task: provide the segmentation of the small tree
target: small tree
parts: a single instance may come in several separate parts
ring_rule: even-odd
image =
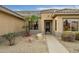
[[[39,17],[34,15],[31,16],[31,21],[34,22],[38,21]]]
[[[25,25],[22,27],[25,28],[26,34],[29,35],[30,33],[30,22],[33,26],[32,22],[33,23],[37,21],[38,21],[39,17],[34,15],[30,16],[25,17]]]
[[[30,21],[32,25],[38,21],[38,20],[40,17],[33,15],[31,17],[31,21]],[[32,27],[33,27],[34,26],[32,26]]]
[[[25,17],[25,25],[22,27],[25,28],[25,35],[29,35],[30,34],[30,30],[29,25],[30,17],[28,16],[29,17]]]

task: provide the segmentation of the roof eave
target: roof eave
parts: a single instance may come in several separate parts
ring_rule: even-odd
[[[60,14],[55,14],[51,17],[54,18],[58,16],[67,15],[65,16],[70,15],[79,15],[79,13],[73,13],[75,14],[71,13],[73,14],[68,13],[64,14],[65,13],[58,13]]]
[[[24,20],[24,17],[17,13],[13,11],[12,11],[5,7],[0,5],[0,11],[2,11],[12,15]]]

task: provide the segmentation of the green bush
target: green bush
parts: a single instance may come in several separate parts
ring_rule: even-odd
[[[79,40],[79,32],[75,32],[76,38],[74,39]]]
[[[66,31],[62,33],[62,40],[72,42],[76,41],[75,40],[75,33],[70,31]]]
[[[9,41],[9,45],[11,46],[15,44],[15,33],[10,33],[3,35],[4,38]]]

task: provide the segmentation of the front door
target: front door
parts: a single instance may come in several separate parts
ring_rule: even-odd
[[[52,33],[52,21],[50,20],[45,20],[45,25],[44,23],[45,29],[45,33],[47,34],[48,33]]]

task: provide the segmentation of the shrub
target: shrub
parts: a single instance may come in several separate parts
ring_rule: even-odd
[[[62,36],[62,40],[71,42],[75,41],[75,33],[74,32],[66,31],[64,32],[63,32]]]
[[[15,34],[16,33],[9,33],[2,36],[4,37],[4,38],[9,41],[9,45],[11,46],[15,44],[15,38],[14,40]]]
[[[74,39],[79,40],[79,32],[75,32],[76,38]]]

